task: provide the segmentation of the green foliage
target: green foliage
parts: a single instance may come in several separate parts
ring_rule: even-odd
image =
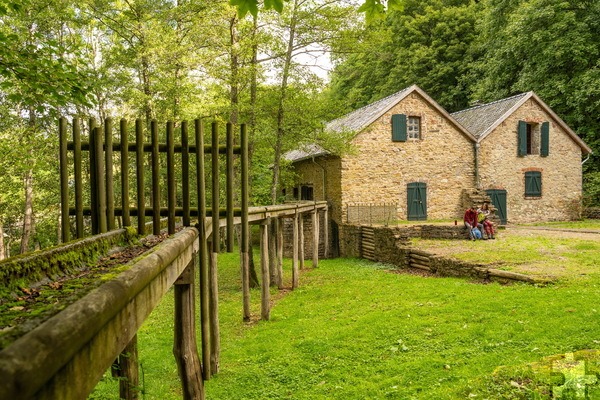
[[[478,14],[478,5],[471,1],[444,1],[440,0],[416,1],[404,1],[404,10],[388,12],[385,20],[367,26],[364,36],[353,53],[337,66],[332,79],[332,87],[336,100],[344,103],[351,109],[359,107],[398,91],[413,84],[417,84],[445,107],[452,111],[465,107],[468,103],[469,92],[465,78],[473,58],[471,46],[476,36],[475,27]]]

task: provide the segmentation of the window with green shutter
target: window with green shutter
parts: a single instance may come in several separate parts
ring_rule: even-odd
[[[407,116],[404,114],[393,114],[391,123],[392,127],[392,142],[403,142],[407,140]]]
[[[524,121],[518,121],[518,156],[525,156],[527,153],[527,138],[528,124]]]
[[[529,171],[525,173],[525,197],[542,197],[542,183],[541,172],[537,171]]]
[[[541,141],[540,154],[543,158],[549,155],[549,122],[543,122],[541,126]]]

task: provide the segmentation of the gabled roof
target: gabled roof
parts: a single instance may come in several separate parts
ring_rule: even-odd
[[[463,134],[473,141],[477,140],[471,133],[460,124],[443,108],[434,100],[415,84],[411,86],[384,98],[360,108],[345,115],[326,124],[325,130],[331,132],[353,131],[358,133],[371,124],[414,91],[422,97],[434,108],[445,117]]]
[[[415,84],[391,95],[353,111],[341,117],[327,123],[325,127],[325,131],[336,133],[346,132],[350,131],[357,134],[370,125],[397,104],[413,92],[417,93],[422,97],[434,108],[447,119],[463,134],[472,141],[475,142],[476,138],[435,101]],[[309,158],[324,155],[329,153],[318,145],[313,144],[306,146],[300,150],[294,150],[284,154],[284,158],[290,161],[295,162]]]
[[[534,92],[530,91],[507,98],[467,109],[453,113],[452,116],[475,136],[479,142],[482,140],[511,115],[528,100],[532,99],[538,103],[544,111],[552,117],[563,129],[581,148],[584,154],[592,153],[592,149],[559,117],[551,110],[549,106],[540,99]]]

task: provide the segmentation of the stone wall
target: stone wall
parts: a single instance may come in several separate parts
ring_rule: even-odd
[[[468,277],[487,281],[492,280],[507,283],[517,281],[545,284],[549,281],[521,274],[493,269],[481,264],[462,261],[439,256],[418,250],[412,247],[409,239],[415,237],[429,238],[462,239],[466,238],[466,231],[464,227],[458,226],[443,226],[425,225],[423,226],[399,227],[368,227],[374,231],[374,240],[376,245],[373,260],[377,262],[393,265],[401,269],[407,269],[418,268],[439,276],[458,277]],[[359,257],[361,252],[361,227],[352,225],[340,225],[340,238],[344,238],[343,243],[340,247],[342,257]],[[414,254],[419,258],[418,265],[415,265]]]
[[[480,181],[482,189],[502,189],[507,191],[507,218],[509,223],[524,223],[528,222],[575,219],[579,217],[581,209],[582,182],[581,149],[560,126],[532,97],[526,102],[492,132],[481,141],[479,164]],[[518,135],[517,128],[519,120],[540,124],[546,121],[550,122],[549,156],[545,157],[536,154],[517,156]],[[526,171],[540,171],[542,176],[542,197],[525,197],[525,175]]]
[[[303,216],[304,238],[304,259],[308,260],[312,259],[313,251],[313,231],[312,218],[310,213],[305,213]],[[281,220],[283,224],[283,251],[284,257],[292,258],[293,254],[293,218],[285,218]],[[324,229],[325,219],[323,213],[319,213],[320,228],[319,233],[319,258],[326,258],[330,256],[325,254],[325,234]],[[328,236],[331,243],[331,232]],[[330,250],[332,248],[330,243],[329,248]]]

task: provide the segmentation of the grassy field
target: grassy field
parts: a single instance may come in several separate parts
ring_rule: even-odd
[[[220,307],[222,342],[220,373],[206,384],[207,399],[519,399],[550,398],[552,385],[568,386],[569,381],[556,374],[539,374],[528,366],[553,355],[600,347],[600,238],[593,240],[571,238],[563,243],[541,241],[538,248],[563,248],[558,253],[574,265],[582,261],[588,263],[583,267],[569,270],[558,283],[545,287],[518,284],[507,286],[474,283],[463,279],[427,277],[391,272],[387,266],[356,259],[321,260],[319,268],[303,270],[300,289],[278,296],[271,313],[272,321],[244,324],[241,320],[241,303],[237,254],[220,255]],[[143,399],[180,399],[179,379],[172,355],[172,297],[168,295],[138,334],[143,376]],[[107,376],[90,398],[118,399],[117,382]],[[497,250],[508,248],[506,255],[520,251],[506,235],[506,241],[475,242],[479,246],[495,244]],[[588,398],[600,399],[600,384],[589,384]],[[259,291],[252,291],[253,313],[259,315]],[[600,360],[589,362],[587,373],[600,373]],[[483,257],[480,248],[470,248],[470,252]],[[529,245],[522,248],[522,257],[532,249]],[[286,275],[289,281],[290,266],[286,264]],[[473,246],[466,241],[460,245]]]

